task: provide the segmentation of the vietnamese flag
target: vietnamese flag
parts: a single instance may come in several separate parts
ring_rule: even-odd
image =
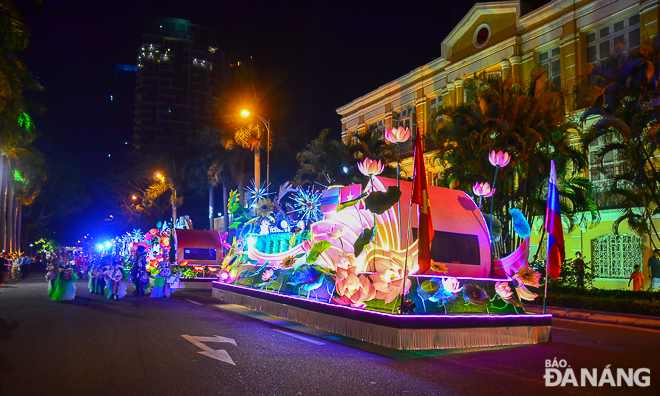
[[[430,203],[428,195],[427,179],[424,162],[424,158],[419,131],[418,128],[416,132],[414,155],[414,169],[413,174],[411,203],[416,203],[418,206],[418,216],[419,222],[418,241],[419,255],[418,253],[419,273],[421,274],[427,271],[430,267],[431,262],[430,251],[431,243],[434,236],[434,230],[430,210]]]
[[[556,172],[554,160],[552,160],[548,192],[545,225],[545,229],[548,234],[547,263],[547,272],[556,280],[560,273],[562,261],[565,259],[565,248],[564,244],[562,223]]]

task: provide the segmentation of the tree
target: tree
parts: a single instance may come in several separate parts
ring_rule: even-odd
[[[614,223],[612,230],[616,233],[621,222],[627,221],[631,229],[641,235],[649,235],[651,244],[657,247],[656,242],[660,236],[652,220],[653,215],[660,214],[660,163],[656,157],[660,139],[660,91],[657,86],[660,81],[660,35],[652,42],[648,41],[637,51],[626,51],[620,46],[613,51],[608,59],[593,67],[587,81],[592,84],[591,95],[591,105],[580,118],[587,128],[581,140],[586,151],[596,141],[604,142],[600,150],[594,153],[602,171],[608,171],[611,177],[605,189],[606,196],[614,201],[621,210],[621,215]],[[610,156],[618,159],[615,169],[605,169],[603,160]]]
[[[520,209],[529,220],[533,216],[544,216],[545,210],[550,161],[554,159],[560,184],[561,210],[571,227],[575,226],[575,216],[578,212],[589,211],[594,219],[598,217],[597,209],[592,197],[592,189],[588,180],[581,176],[587,165],[586,155],[579,145],[571,143],[577,132],[575,123],[566,118],[564,95],[548,83],[542,69],[532,72],[524,86],[511,77],[503,79],[499,76],[480,74],[466,80],[467,99],[465,103],[441,108],[431,116],[430,132],[438,147],[437,159],[445,168],[439,177],[442,186],[462,189],[470,194],[475,183],[493,180],[495,169],[488,161],[488,155],[492,150],[509,152],[512,157],[510,164],[500,170],[496,189],[494,214],[504,225],[503,236],[510,230],[508,211],[514,207]],[[522,242],[511,237],[503,250],[512,251]]]
[[[329,129],[323,129],[318,136],[307,145],[305,149],[298,153],[296,157],[300,165],[295,178],[295,182],[300,185],[317,183],[328,184],[328,178],[334,181],[341,182],[350,177],[341,169],[345,166],[350,167],[348,147],[339,140],[328,138]]]

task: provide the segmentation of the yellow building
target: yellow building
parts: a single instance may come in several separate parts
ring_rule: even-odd
[[[533,68],[546,68],[549,80],[571,93],[589,64],[606,59],[616,44],[635,49],[644,40],[654,38],[658,29],[659,0],[556,0],[523,15],[519,1],[477,3],[441,43],[440,57],[375,90],[364,95],[337,109],[341,117],[343,141],[349,145],[354,136],[373,124],[382,129],[402,126],[417,129],[425,137],[430,115],[440,106],[453,105],[464,101],[464,78],[483,72],[500,74],[505,78],[511,75],[524,80]],[[601,211],[601,222],[595,226],[585,220],[581,228],[565,236],[567,257],[573,258],[576,251],[581,251],[596,268],[598,278],[597,287],[624,288],[633,265],[645,263],[648,256],[648,237],[640,238],[628,232],[626,222],[620,228],[620,236],[612,235],[612,224],[617,216],[617,210]],[[428,182],[435,184],[437,174],[440,169],[433,159],[433,142],[424,138]],[[598,189],[605,184],[609,174],[598,171],[597,162],[590,159],[589,177]],[[403,173],[412,174],[412,141],[401,147],[405,158],[402,162]],[[613,169],[617,159],[613,156],[605,159],[605,169]],[[532,243],[538,245],[539,234],[533,236]],[[590,150],[590,155],[598,150],[597,142]],[[569,108],[575,110],[569,96]]]

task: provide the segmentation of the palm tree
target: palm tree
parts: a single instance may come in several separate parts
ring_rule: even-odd
[[[563,94],[547,83],[544,71],[533,71],[524,86],[513,78],[503,79],[499,76],[477,75],[466,80],[466,103],[441,108],[431,117],[430,132],[438,147],[437,159],[444,167],[440,181],[441,186],[461,188],[470,194],[473,183],[493,180],[495,168],[488,163],[488,154],[493,150],[507,151],[513,156],[510,164],[499,171],[501,175],[494,198],[497,204],[493,214],[502,220],[506,219],[511,208],[519,208],[528,219],[545,214],[545,198],[551,158],[556,161],[558,177],[562,180],[560,188],[562,211],[571,226],[575,226],[575,214],[584,211],[590,212],[594,219],[598,216],[589,181],[580,176],[587,166],[586,153],[570,142],[577,132],[576,125],[565,117]],[[522,242],[512,237],[504,250],[512,251]]]
[[[660,92],[658,85],[660,74],[660,35],[652,42],[648,41],[638,51],[626,52],[623,47],[618,47],[608,59],[593,67],[587,80],[593,84],[591,106],[581,116],[582,122],[590,124],[582,138],[585,151],[597,140],[605,143],[595,155],[602,171],[606,170],[603,163],[606,157],[616,157],[617,161],[614,169],[607,169],[611,174],[604,192],[621,210],[621,214],[613,226],[613,231],[617,233],[620,222],[627,221],[631,229],[641,235],[647,233],[654,247],[660,236],[651,218],[660,213],[660,165],[655,157],[660,144],[660,125],[658,113],[660,109]],[[651,234],[656,236],[655,242]]]
[[[305,149],[298,153],[296,157],[300,165],[295,178],[295,183],[301,185],[319,183],[324,184],[328,183],[327,177],[334,181],[341,182],[349,176],[341,170],[343,167],[352,165],[349,159],[348,147],[339,140],[328,138],[329,129],[323,129],[318,136],[307,145]]]

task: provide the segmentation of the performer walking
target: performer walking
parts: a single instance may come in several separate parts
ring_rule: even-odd
[[[113,299],[118,300],[126,295],[126,286],[122,281],[124,278],[124,274],[121,262],[112,260],[111,264],[109,269],[105,271],[107,286],[105,291],[105,295],[106,299]]]
[[[141,245],[136,251],[133,258],[133,261],[131,270],[131,274],[135,290],[132,294],[137,295],[144,296],[144,287],[148,280],[148,276],[146,273],[146,259],[144,253],[145,248]]]

